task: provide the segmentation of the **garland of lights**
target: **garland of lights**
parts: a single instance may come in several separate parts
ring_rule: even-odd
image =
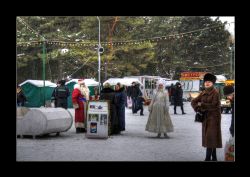
[[[225,26],[221,25],[218,25],[214,26],[208,27],[201,29],[195,30],[183,33],[173,34],[165,36],[149,38],[145,39],[134,40],[126,41],[118,41],[110,43],[111,42],[101,42],[102,46],[108,46],[133,45],[140,45],[148,42],[153,43],[162,41],[167,40],[180,40],[184,38],[184,37],[188,37],[190,39],[200,32],[208,30],[211,31],[215,31],[218,29],[220,30]],[[24,46],[29,47],[27,46],[41,45],[45,42],[48,45],[66,46],[71,47],[69,46],[86,47],[93,47],[98,46],[98,42],[69,42],[48,40],[42,41],[38,40],[40,41],[19,42],[18,41],[17,46]],[[26,26],[26,27],[31,33],[35,33],[37,37],[41,37],[43,39],[45,38],[37,32],[28,25],[19,17],[18,18],[18,19],[22,24]]]

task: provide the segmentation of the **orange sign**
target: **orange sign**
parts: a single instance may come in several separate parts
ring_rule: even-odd
[[[183,72],[182,71],[180,80],[199,80],[203,78],[203,76],[207,73],[205,72]]]

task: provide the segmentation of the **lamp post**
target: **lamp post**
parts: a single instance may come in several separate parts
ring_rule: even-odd
[[[99,37],[98,52],[98,75],[99,89],[99,95],[100,93],[100,87],[101,81],[100,76],[101,78],[100,74],[101,60],[100,54],[104,52],[104,50],[101,46],[100,39],[100,20],[98,16],[97,17],[97,18],[99,22]]]
[[[45,44],[45,40],[43,37],[42,41],[43,39],[43,56],[42,54],[43,62],[43,104],[45,108],[45,63],[46,57],[45,48],[46,48]]]
[[[99,24],[99,37],[98,52],[98,75],[99,89],[99,95],[100,93],[100,66],[101,64],[100,51],[101,46],[100,41],[100,20],[98,16],[97,17]]]

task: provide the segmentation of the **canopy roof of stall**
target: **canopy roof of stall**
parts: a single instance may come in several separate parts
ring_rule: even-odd
[[[84,83],[85,81],[86,86],[98,86],[99,84],[99,82],[98,82],[93,79],[83,79]],[[81,79],[73,79],[71,80],[67,82],[66,81],[66,85],[72,82],[74,82],[78,83],[79,82],[77,81]]]
[[[27,83],[29,83],[38,87],[43,87],[44,85],[44,84],[43,80],[27,80],[22,83],[18,85],[21,86]],[[56,87],[57,85],[56,84],[49,81],[45,81],[45,86],[50,87]]]
[[[111,78],[107,80],[102,84],[110,83],[108,84],[112,85],[116,85],[118,82],[122,84],[123,85],[127,86],[131,86],[133,81],[134,82],[141,84],[139,85],[143,85],[138,79],[134,78]]]

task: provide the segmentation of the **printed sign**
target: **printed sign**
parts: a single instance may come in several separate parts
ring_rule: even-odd
[[[98,122],[99,120],[99,114],[89,114],[89,121],[94,121]]]
[[[91,122],[90,125],[90,133],[97,133],[97,123],[95,122]]]
[[[106,113],[108,110],[108,106],[107,102],[95,101],[90,101],[88,106],[90,107],[88,109],[89,113]]]
[[[108,129],[109,119],[108,121],[109,115],[108,104],[110,104],[106,101],[89,101],[87,113],[87,130],[86,137],[91,138],[108,138]]]

